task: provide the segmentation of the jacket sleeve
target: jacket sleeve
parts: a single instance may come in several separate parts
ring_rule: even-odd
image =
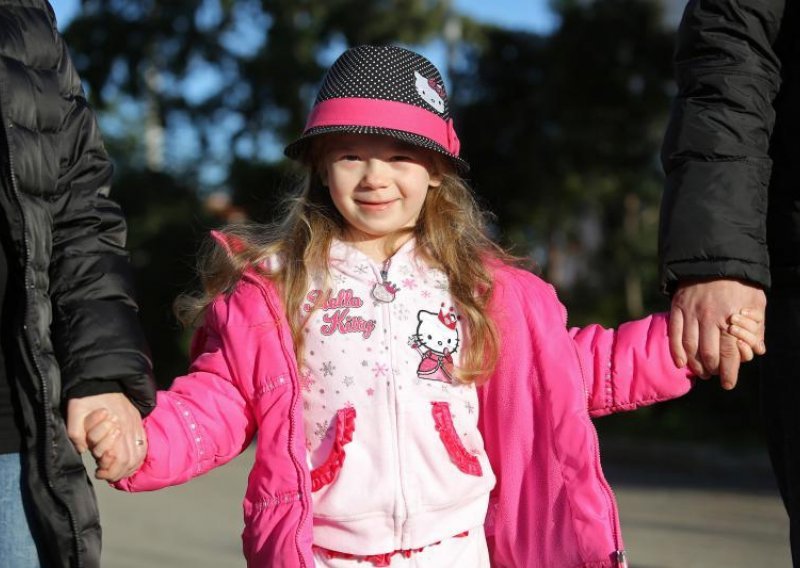
[[[572,328],[570,333],[577,348],[586,380],[589,409],[592,416],[601,416],[620,411],[630,410],[682,396],[691,388],[690,373],[687,368],[676,368],[669,352],[667,329],[668,318],[666,314],[657,314],[643,319],[622,324],[618,329],[606,329],[596,324],[581,328]]]
[[[53,227],[50,273],[50,294],[53,307],[52,341],[62,370],[62,392],[68,397],[84,396],[106,392],[124,392],[144,415],[155,405],[155,384],[152,377],[152,367],[143,333],[138,318],[133,289],[133,277],[125,248],[126,224],[119,206],[108,197],[112,167],[103,145],[94,115],[87,102],[63,40],[56,34],[62,53],[57,74],[65,111],[59,137],[59,172],[56,196],[50,203]]]
[[[661,209],[659,248],[662,289],[671,294],[677,282],[684,279],[729,277],[743,279],[765,287],[770,285],[769,264],[766,241],[767,190],[771,169],[768,148],[774,122],[773,100],[780,86],[780,62],[772,48],[779,32],[785,0],[755,0],[748,2],[724,0],[692,0],[687,6],[678,32],[675,66],[678,89],[662,148],[662,159],[666,180]]]
[[[195,333],[192,346],[193,360],[187,375],[175,379],[169,391],[159,391],[157,406],[144,421],[148,444],[148,452],[144,464],[134,475],[115,484],[116,488],[128,491],[148,491],[183,483],[231,460],[247,448],[256,430],[256,421],[247,398],[238,386],[252,378],[239,376],[250,373],[250,368],[258,362],[263,355],[232,339],[225,329],[238,314],[231,313],[229,299],[219,298],[207,311],[205,324]],[[248,352],[248,357],[238,358],[232,352],[237,349]],[[258,350],[259,343],[256,337],[251,344]]]

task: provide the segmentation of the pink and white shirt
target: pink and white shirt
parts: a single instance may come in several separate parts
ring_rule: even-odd
[[[464,335],[443,272],[427,266],[415,254],[415,240],[410,240],[382,265],[344,242],[334,241],[330,251],[329,276],[313,276],[303,307],[306,337],[300,380],[308,458],[312,476],[315,546],[362,556],[420,548],[483,525],[495,480],[478,427],[478,396],[475,386],[460,385],[452,376],[453,367],[458,365]]]

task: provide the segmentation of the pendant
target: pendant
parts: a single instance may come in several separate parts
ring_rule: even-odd
[[[391,282],[385,281],[381,282],[378,282],[373,286],[372,295],[375,300],[385,303],[390,303],[395,299],[398,288],[394,286]]]

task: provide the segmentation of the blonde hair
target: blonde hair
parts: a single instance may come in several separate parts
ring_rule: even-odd
[[[306,159],[307,171],[296,196],[289,199],[283,220],[273,225],[233,225],[221,230],[233,246],[227,250],[208,239],[200,256],[198,271],[204,288],[201,295],[184,294],[176,300],[175,311],[180,321],[188,326],[195,325],[215,296],[232,291],[248,266],[273,281],[280,291],[291,329],[297,361],[302,362],[305,323],[310,314],[301,317],[301,307],[306,297],[310,274],[328,274],[328,254],[332,239],[341,237],[346,226],[320,176],[320,144],[315,144]],[[516,261],[489,238],[487,231],[487,214],[480,209],[470,189],[444,158],[437,155],[431,161],[433,168],[443,176],[441,185],[429,189],[415,227],[407,230],[416,238],[418,255],[430,265],[442,271],[448,278],[450,291],[462,320],[465,339],[459,366],[455,371],[457,379],[464,383],[479,382],[489,377],[500,353],[496,327],[487,313],[493,287],[489,263]],[[275,258],[280,259],[276,264],[269,261]]]

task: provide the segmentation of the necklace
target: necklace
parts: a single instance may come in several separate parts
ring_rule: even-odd
[[[383,264],[380,271],[381,281],[375,283],[372,291],[372,295],[375,300],[385,303],[390,303],[395,299],[397,291],[401,290],[388,280],[388,272],[391,265],[391,258],[387,258]]]

